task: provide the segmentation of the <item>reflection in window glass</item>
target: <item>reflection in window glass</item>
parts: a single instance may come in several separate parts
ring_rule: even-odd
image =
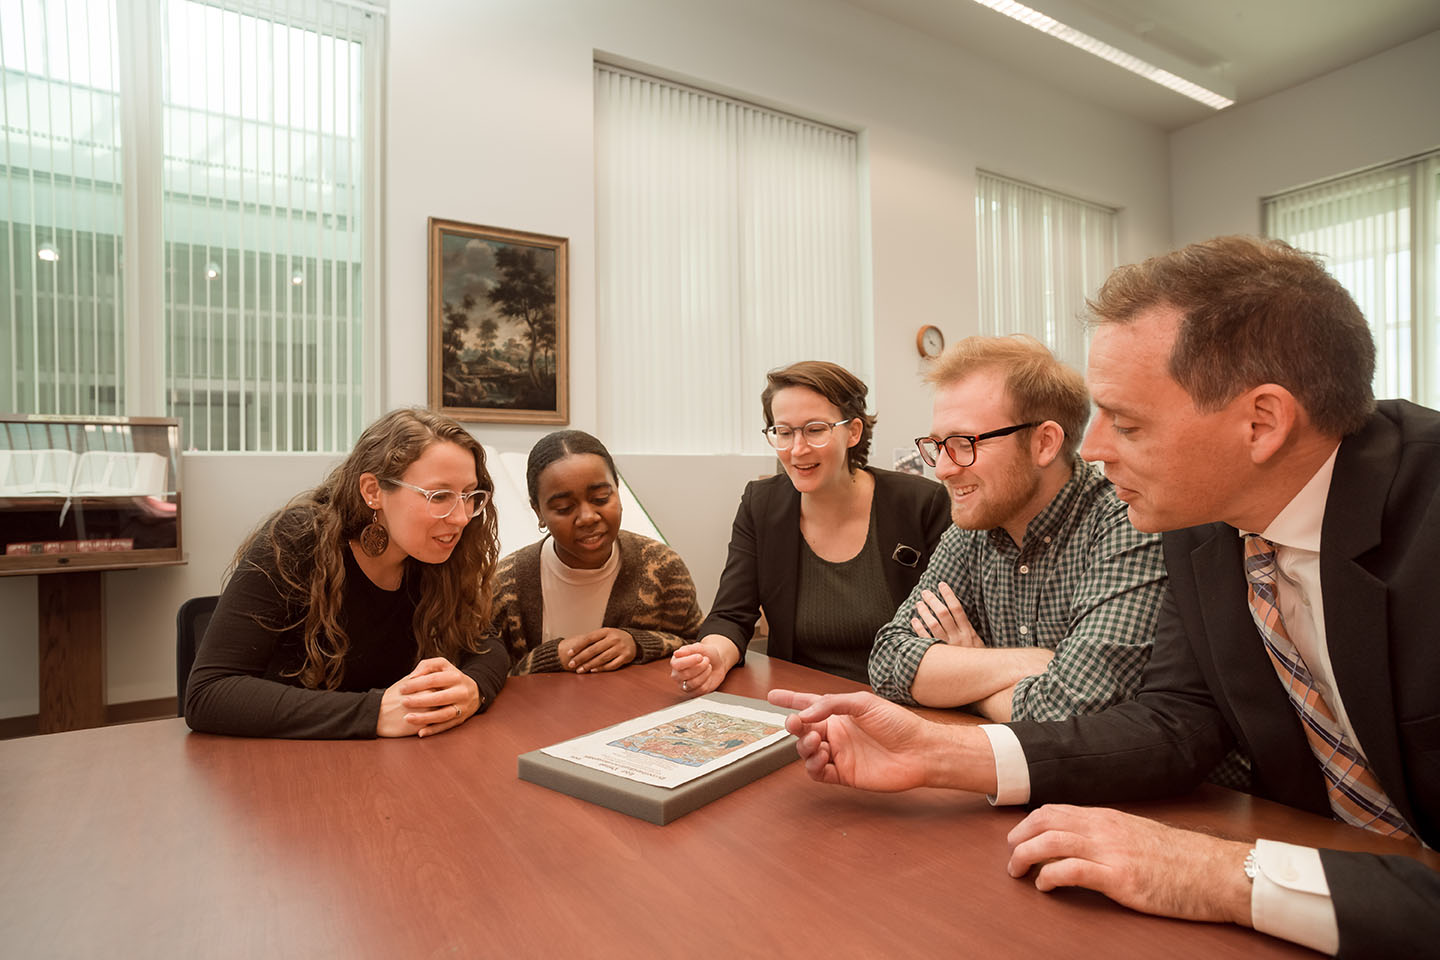
[[[113,415],[124,408],[123,209],[116,15],[112,0],[4,0],[0,5],[0,151],[4,152],[0,175],[0,408],[16,412]]]
[[[381,14],[372,5],[309,0],[0,0],[0,410],[47,414],[168,413],[181,419],[185,449],[241,451],[347,450],[365,420],[365,344],[374,340],[375,312],[364,296],[366,251],[376,248],[364,210],[376,183],[374,133],[380,74]]]

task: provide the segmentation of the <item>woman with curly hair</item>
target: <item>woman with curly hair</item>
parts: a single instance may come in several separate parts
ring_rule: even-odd
[[[240,548],[196,658],[187,687],[185,717],[193,730],[212,733],[295,738],[423,737],[446,731],[486,708],[503,685],[509,664],[504,645],[487,635],[498,546],[492,484],[481,445],[455,421],[424,409],[391,411],[366,429],[347,458],[320,484],[265,520]]]

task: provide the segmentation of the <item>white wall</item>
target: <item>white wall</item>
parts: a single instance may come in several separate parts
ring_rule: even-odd
[[[464,0],[396,4],[391,12],[388,220],[390,243],[388,306],[393,323],[388,342],[394,399],[424,398],[423,338],[417,336],[425,291],[424,225],[427,214],[571,237],[572,411],[577,427],[593,425],[597,378],[594,362],[594,215],[591,63],[596,50],[865,132],[872,219],[879,451],[906,444],[928,420],[928,396],[916,383],[915,329],[923,322],[937,322],[952,340],[975,330],[974,168],[982,166],[1123,208],[1122,258],[1164,250],[1170,239],[1166,138],[1155,129],[1038,87],[914,32],[834,0],[689,0],[515,0],[477,4]],[[525,443],[538,431],[511,428]]]
[[[1121,208],[1121,257],[1128,260],[1162,251],[1170,244],[1167,137],[1155,128],[1070,98],[843,3],[819,0],[405,0],[390,5],[383,405],[388,407],[425,401],[426,217],[434,216],[570,237],[571,408],[574,427],[594,428],[598,371],[594,359],[594,188],[591,65],[597,51],[690,78],[696,82],[860,130],[867,154],[871,203],[876,375],[872,395],[880,414],[873,459],[881,465],[929,425],[929,395],[919,384],[914,335],[921,323],[937,323],[951,341],[975,331],[974,169],[978,166]],[[174,610],[185,596],[213,592],[235,546],[256,520],[320,476],[331,458],[211,457],[186,457],[186,567],[107,575],[111,702],[173,695]],[[742,481],[771,468],[769,458],[620,458],[619,463],[640,499],[695,573],[703,605],[712,597]],[[0,716],[35,712],[35,578],[1,579]],[[475,432],[500,449],[526,450],[543,429],[485,425]]]
[[[929,425],[929,394],[919,383],[914,331],[923,323],[937,323],[951,341],[976,331],[974,169],[983,167],[1122,208],[1121,258],[1141,257],[1168,248],[1170,235],[1166,137],[1156,129],[1025,81],[926,37],[835,0],[609,0],[604,4],[580,0],[426,0],[391,7],[387,216],[389,232],[388,305],[392,400],[425,397],[421,316],[425,300],[425,217],[432,216],[567,236],[571,242],[571,400],[574,426],[593,429],[599,372],[594,360],[594,198],[592,61],[597,53],[861,131],[870,184],[876,372],[871,394],[880,415],[872,457],[881,466]],[[675,458],[684,497],[633,474],[629,479],[642,501],[676,500],[675,509],[652,509],[657,523],[692,563],[703,603],[713,594],[714,581],[700,572],[721,565],[741,474],[703,457]],[[488,443],[524,447],[541,432],[531,427],[487,426],[479,431]],[[759,383],[752,385],[759,427]]]
[[[1261,232],[1260,199],[1304,184],[1420,153],[1440,145],[1440,32],[1434,33],[1265,99],[1231,109],[1171,134],[1171,182],[1175,241],[1177,245],[1232,233]]]

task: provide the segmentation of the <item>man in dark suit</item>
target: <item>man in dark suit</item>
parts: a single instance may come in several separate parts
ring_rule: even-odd
[[[1234,843],[1101,808],[1041,806],[1011,832],[1010,872],[1018,877],[1038,864],[1037,886],[1089,886],[1134,909],[1192,919],[1237,922],[1341,956],[1416,955],[1440,942],[1440,875],[1404,854],[1440,842],[1440,653],[1432,597],[1440,568],[1440,414],[1403,402],[1374,403],[1370,390],[1375,352],[1363,316],[1343,288],[1315,260],[1280,243],[1231,236],[1115,271],[1091,306],[1096,320],[1089,371],[1097,411],[1081,455],[1104,463],[1137,528],[1163,531],[1170,581],[1152,658],[1136,698],[1094,715],[1061,722],[956,729],[930,724],[866,694],[819,698],[777,690],[773,702],[805,708],[789,722],[812,778],[887,791],[925,784],[991,792],[999,803],[1066,801],[1092,803],[1159,796],[1191,789],[1233,745],[1252,757],[1254,793],[1396,837],[1392,857],[1315,850],[1272,842]]]

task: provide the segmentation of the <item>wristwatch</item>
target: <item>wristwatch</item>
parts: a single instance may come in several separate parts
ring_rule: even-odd
[[[1243,864],[1243,868],[1246,876],[1252,883],[1260,873],[1260,869],[1258,865],[1256,849],[1252,847],[1247,854]]]

